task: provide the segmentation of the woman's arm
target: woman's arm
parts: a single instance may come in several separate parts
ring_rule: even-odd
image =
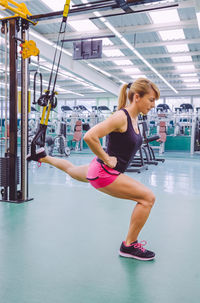
[[[90,148],[97,156],[99,158],[107,165],[110,167],[115,167],[117,163],[117,161],[116,157],[110,157],[103,149],[100,143],[99,139],[114,131],[119,131],[126,125],[127,121],[126,117],[123,111],[118,111],[108,118],[102,122],[96,125],[87,132],[83,138]]]

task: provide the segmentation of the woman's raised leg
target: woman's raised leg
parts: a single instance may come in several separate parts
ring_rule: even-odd
[[[86,182],[88,182],[88,180],[86,179],[88,168],[89,165],[76,166],[69,161],[67,160],[49,156],[47,156],[45,157],[40,159],[40,162],[45,163],[47,163],[65,172],[71,176],[73,178],[79,181]]]

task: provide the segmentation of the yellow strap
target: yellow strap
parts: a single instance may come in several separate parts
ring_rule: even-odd
[[[51,104],[49,104],[47,114],[45,121],[45,123],[43,124],[48,125],[48,121],[51,109]]]
[[[70,0],[66,0],[65,7],[64,5],[63,17],[67,17],[68,15],[69,10],[70,6]]]
[[[46,111],[46,106],[43,108],[42,115],[41,119],[40,124],[44,124],[45,115]]]

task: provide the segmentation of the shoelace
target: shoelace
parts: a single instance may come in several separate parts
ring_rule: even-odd
[[[132,246],[134,246],[134,248],[138,248],[139,249],[143,252],[147,251],[146,250],[143,246],[144,246],[148,243],[144,240],[140,241],[142,242],[136,243]]]
[[[38,168],[41,167],[42,164],[40,160],[38,160],[37,164]]]

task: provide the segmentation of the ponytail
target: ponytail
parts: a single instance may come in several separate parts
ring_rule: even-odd
[[[155,92],[156,98],[156,100],[158,100],[160,96],[160,92],[158,88],[154,83],[149,80],[145,78],[138,78],[135,82],[126,84],[123,85],[121,89],[118,101],[118,110],[119,110],[126,107],[126,105],[132,103],[133,101],[134,95],[135,93],[139,94],[140,97],[142,97],[146,94],[148,94],[151,89]],[[127,88],[129,89],[127,95]]]
[[[118,110],[122,109],[123,107],[124,109],[127,103],[127,90],[128,84],[124,84],[121,89],[119,96],[118,103]]]

